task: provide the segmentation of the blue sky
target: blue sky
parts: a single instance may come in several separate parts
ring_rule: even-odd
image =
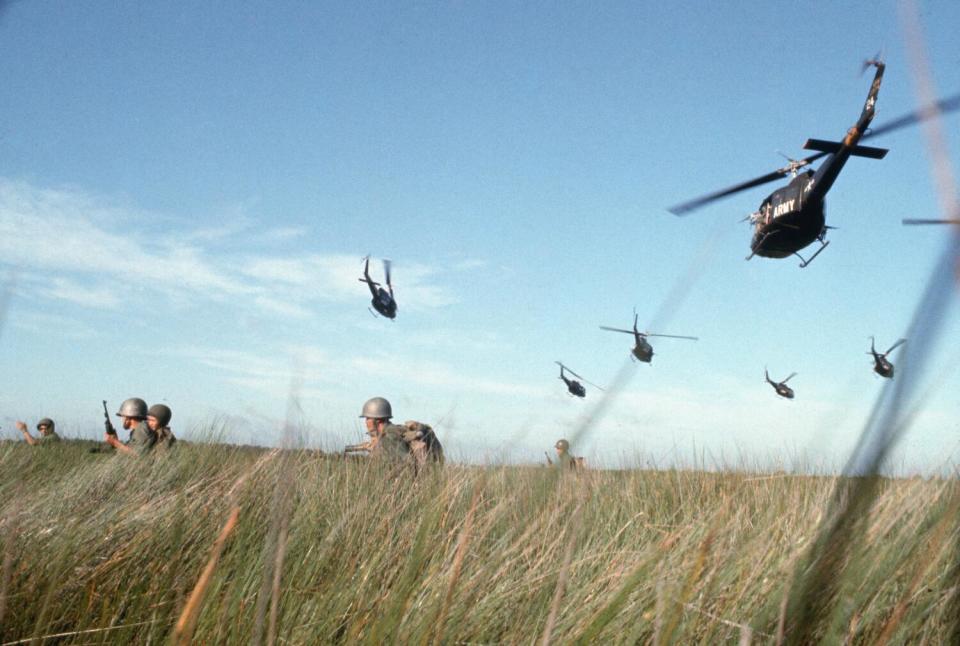
[[[736,8],[717,3],[416,3],[59,3],[37,0],[10,4],[0,18],[0,279],[12,288],[8,319],[0,337],[0,435],[18,418],[54,417],[71,435],[98,436],[100,400],[135,396],[171,404],[180,434],[223,420],[233,441],[272,443],[295,390],[311,442],[330,447],[359,438],[358,408],[369,395],[390,397],[399,417],[433,422],[453,455],[465,459],[534,459],[577,424],[599,398],[570,399],[556,377],[556,358],[597,384],[609,383],[627,358],[630,338],[599,331],[598,325],[629,327],[634,306],[649,331],[700,336],[700,342],[658,340],[653,366],[639,365],[605,417],[578,443],[577,451],[611,464],[624,454],[660,464],[796,461],[842,464],[884,382],[870,372],[868,335],[885,348],[903,334],[947,232],[901,227],[900,218],[937,216],[938,202],[920,129],[908,129],[870,141],[893,151],[881,162],[854,158],[827,197],[832,245],[804,271],[792,260],[745,260],[751,230],[739,222],[767,195],[766,187],[748,191],[678,220],[665,207],[776,168],[809,137],[839,140],[858,115],[870,83],[859,64],[880,49],[888,65],[877,107],[876,125],[918,107],[895,3],[743,3]],[[934,465],[958,451],[957,312],[952,312],[922,390],[931,394],[895,459],[907,469]],[[929,2],[919,6],[927,51],[940,95],[960,92],[957,2]],[[359,276],[366,255],[392,258],[400,313],[395,322],[372,318]],[[796,401],[780,401],[763,382],[763,366],[781,378],[795,371]],[[945,121],[953,152],[959,146],[956,114]]]

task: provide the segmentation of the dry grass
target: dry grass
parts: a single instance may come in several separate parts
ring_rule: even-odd
[[[60,634],[69,643],[145,643],[171,640],[177,620],[190,608],[194,643],[251,642],[267,638],[278,644],[401,641],[405,643],[602,642],[627,643],[775,643],[785,593],[796,564],[808,550],[837,483],[835,478],[796,476],[756,479],[755,474],[632,470],[562,474],[549,468],[452,466],[415,478],[362,460],[343,460],[295,451],[278,454],[224,446],[186,445],[167,459],[138,460],[85,453],[83,445],[69,442],[43,451],[12,443],[0,444],[0,540],[11,562],[2,643]],[[950,623],[945,613],[957,582],[947,578],[958,533],[956,480],[877,480],[874,499],[865,509],[861,539],[846,552],[827,626],[822,633],[859,643],[945,642]],[[235,504],[240,509],[228,539],[222,532]],[[203,604],[189,605],[199,580],[205,589]],[[256,608],[269,609],[266,624]]]

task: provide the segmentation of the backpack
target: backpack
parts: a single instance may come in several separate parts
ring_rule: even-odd
[[[444,461],[443,449],[432,428],[428,425],[417,421],[410,420],[405,422],[402,427],[406,429],[403,435],[403,439],[407,444],[419,468],[430,462],[442,465]]]

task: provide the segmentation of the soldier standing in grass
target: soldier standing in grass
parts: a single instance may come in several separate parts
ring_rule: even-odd
[[[130,432],[129,439],[125,442],[121,442],[115,433],[111,433],[112,425],[107,421],[108,428],[104,438],[106,442],[120,452],[132,455],[144,455],[154,447],[158,436],[148,425],[146,421],[148,413],[146,402],[139,398],[129,398],[123,402],[116,415],[122,417],[122,427]]]
[[[365,419],[366,428],[370,439],[361,446],[369,452],[372,457],[383,457],[396,460],[407,459],[410,455],[410,448],[404,439],[405,427],[397,425],[391,423],[392,409],[389,401],[382,397],[374,397],[365,402],[360,417]]]
[[[176,443],[176,438],[169,427],[170,420],[172,419],[172,412],[170,408],[163,404],[155,404],[148,409],[146,419],[148,427],[156,434],[156,440],[155,449],[160,450],[169,450]]]
[[[40,438],[34,438],[29,432],[26,424],[22,421],[17,421],[16,425],[23,435],[26,442],[30,445],[48,445],[61,441],[60,437],[55,431],[55,424],[53,420],[48,418],[43,418],[37,423],[36,427],[40,435]]]
[[[569,470],[577,471],[583,467],[583,458],[578,458],[569,453],[569,442],[565,439],[561,439],[556,442],[555,447],[557,454],[557,463],[559,468],[564,471]]]

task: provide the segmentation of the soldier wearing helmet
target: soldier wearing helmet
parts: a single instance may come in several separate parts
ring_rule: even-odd
[[[360,417],[365,419],[366,430],[370,438],[365,445],[371,456],[384,457],[395,459],[407,458],[410,454],[409,446],[404,439],[405,427],[390,423],[392,416],[392,408],[388,400],[382,397],[375,397],[366,401],[362,409]]]
[[[130,432],[127,442],[121,442],[115,434],[105,433],[105,441],[120,452],[132,455],[143,455],[150,451],[156,443],[157,435],[147,424],[146,420],[148,412],[146,402],[139,398],[129,398],[123,402],[116,415],[122,418],[122,427]]]
[[[23,435],[26,442],[30,445],[48,445],[61,441],[60,437],[55,431],[55,424],[53,420],[49,418],[43,418],[37,423],[36,427],[41,437],[35,439],[29,432],[26,424],[22,421],[17,421],[16,425]]]
[[[557,454],[557,463],[561,470],[577,470],[583,466],[583,459],[575,457],[569,453],[569,442],[565,439],[561,439],[556,442],[555,447]]]
[[[155,449],[160,450],[168,450],[174,445],[176,439],[169,426],[170,421],[172,417],[172,412],[170,408],[163,404],[155,404],[148,409],[146,419],[148,427],[155,433],[157,437]]]

